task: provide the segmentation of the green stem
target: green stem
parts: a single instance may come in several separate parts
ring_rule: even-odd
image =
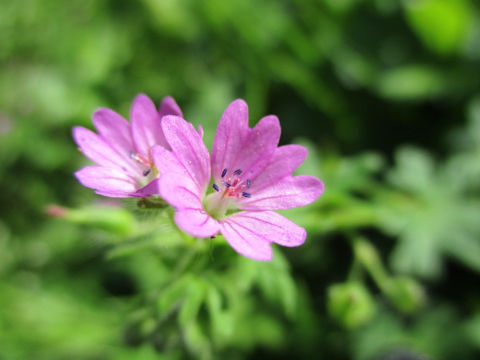
[[[168,205],[163,199],[157,198],[159,199],[146,198],[142,198],[137,201],[137,204],[138,208],[145,209],[164,209],[169,206]]]
[[[196,243],[195,239],[181,230],[182,229],[179,229],[174,220],[174,218],[175,210],[172,208],[168,208],[167,211],[168,217],[173,227],[177,232],[179,235],[185,242],[189,247],[194,247]]]
[[[347,278],[349,282],[359,282],[362,278],[363,273],[361,265],[357,258],[358,257],[354,257],[353,261],[348,274]]]
[[[358,261],[368,272],[374,281],[383,293],[389,293],[390,278],[389,274],[384,267],[379,255],[375,248],[366,240],[360,237],[354,237],[352,241],[355,257]]]
[[[182,274],[188,267],[197,254],[199,247],[197,246],[193,246],[188,248],[188,250],[178,263],[172,273],[171,278],[171,282],[175,281],[176,279],[182,275]],[[198,244],[198,239],[197,242]]]
[[[153,291],[149,296],[153,301],[158,298],[160,292],[167,287],[179,280],[185,272],[189,267],[189,266],[195,258],[198,253],[200,241],[197,241],[195,246],[188,247],[187,251],[183,255],[177,263],[171,274],[166,282],[162,284],[159,288]]]

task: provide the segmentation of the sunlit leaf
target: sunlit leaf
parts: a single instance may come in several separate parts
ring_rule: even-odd
[[[407,20],[424,44],[432,50],[443,55],[447,55],[456,51],[464,44],[473,22],[473,7],[470,0],[417,0],[413,1],[404,1]]]

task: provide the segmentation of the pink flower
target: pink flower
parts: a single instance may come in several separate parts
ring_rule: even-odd
[[[73,136],[80,149],[86,157],[98,164],[98,166],[85,166],[74,174],[83,186],[95,189],[98,194],[111,197],[139,197],[152,195],[157,191],[156,180],[158,172],[153,163],[151,149],[155,144],[170,149],[162,130],[161,123],[164,115],[171,115],[182,116],[182,112],[172,97],[167,97],[163,99],[158,112],[153,102],[146,95],[140,94],[134,99],[131,109],[130,124],[121,116],[112,110],[105,108],[98,109],[93,115],[93,122],[98,134],[82,127],[74,127]]]
[[[306,237],[306,230],[273,211],[303,206],[315,201],[323,192],[324,186],[320,180],[312,176],[292,176],[292,172],[304,161],[308,150],[298,145],[278,146],[281,131],[278,117],[266,116],[251,130],[248,125],[248,106],[243,100],[236,100],[228,106],[219,123],[213,145],[211,158],[201,136],[190,123],[177,116],[165,116],[162,127],[171,151],[161,147],[153,147],[154,162],[162,175],[159,180],[160,194],[167,202],[176,208],[175,221],[180,229],[196,237],[209,237],[221,232],[236,252],[253,259],[267,261],[272,259],[271,243],[292,247],[303,244]],[[212,177],[214,182],[209,186]]]

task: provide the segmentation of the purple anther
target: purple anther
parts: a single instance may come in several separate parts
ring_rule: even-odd
[[[251,194],[246,192],[242,192],[242,196],[248,198],[252,197],[251,196]]]
[[[130,151],[129,155],[131,159],[135,159],[136,157],[136,155],[134,151]]]
[[[143,176],[147,176],[151,173],[151,169],[149,169],[151,168],[147,169],[142,172]]]
[[[214,183],[212,186],[215,191],[219,192],[219,187]]]
[[[224,178],[227,172],[227,171],[226,167],[222,172],[221,177]]]
[[[251,186],[251,180],[249,179],[247,179],[246,184],[247,188],[250,188]]]
[[[242,171],[241,169],[236,169],[238,170],[235,170],[233,174],[238,176],[241,175]]]
[[[230,188],[232,185],[228,182],[224,182],[223,184],[228,188]]]

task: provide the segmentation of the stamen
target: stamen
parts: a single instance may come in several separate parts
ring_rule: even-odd
[[[144,170],[142,174],[144,175],[142,176],[148,176],[151,172],[151,168]]]
[[[249,192],[245,192],[242,190],[246,190],[251,187],[251,180],[247,179],[243,180],[240,176],[245,172],[240,168],[238,168],[229,175],[227,177],[228,169],[224,168],[221,174],[220,174],[222,179],[218,185],[214,183],[212,186],[215,191],[221,193],[221,199],[233,198],[238,199],[242,197],[249,198],[253,195]]]
[[[149,168],[153,165],[151,161],[140,154],[133,151],[130,151],[129,153],[129,157],[133,160],[137,162],[139,164],[147,168],[148,169],[144,171],[144,176],[146,176],[151,172],[148,172],[152,170]]]

